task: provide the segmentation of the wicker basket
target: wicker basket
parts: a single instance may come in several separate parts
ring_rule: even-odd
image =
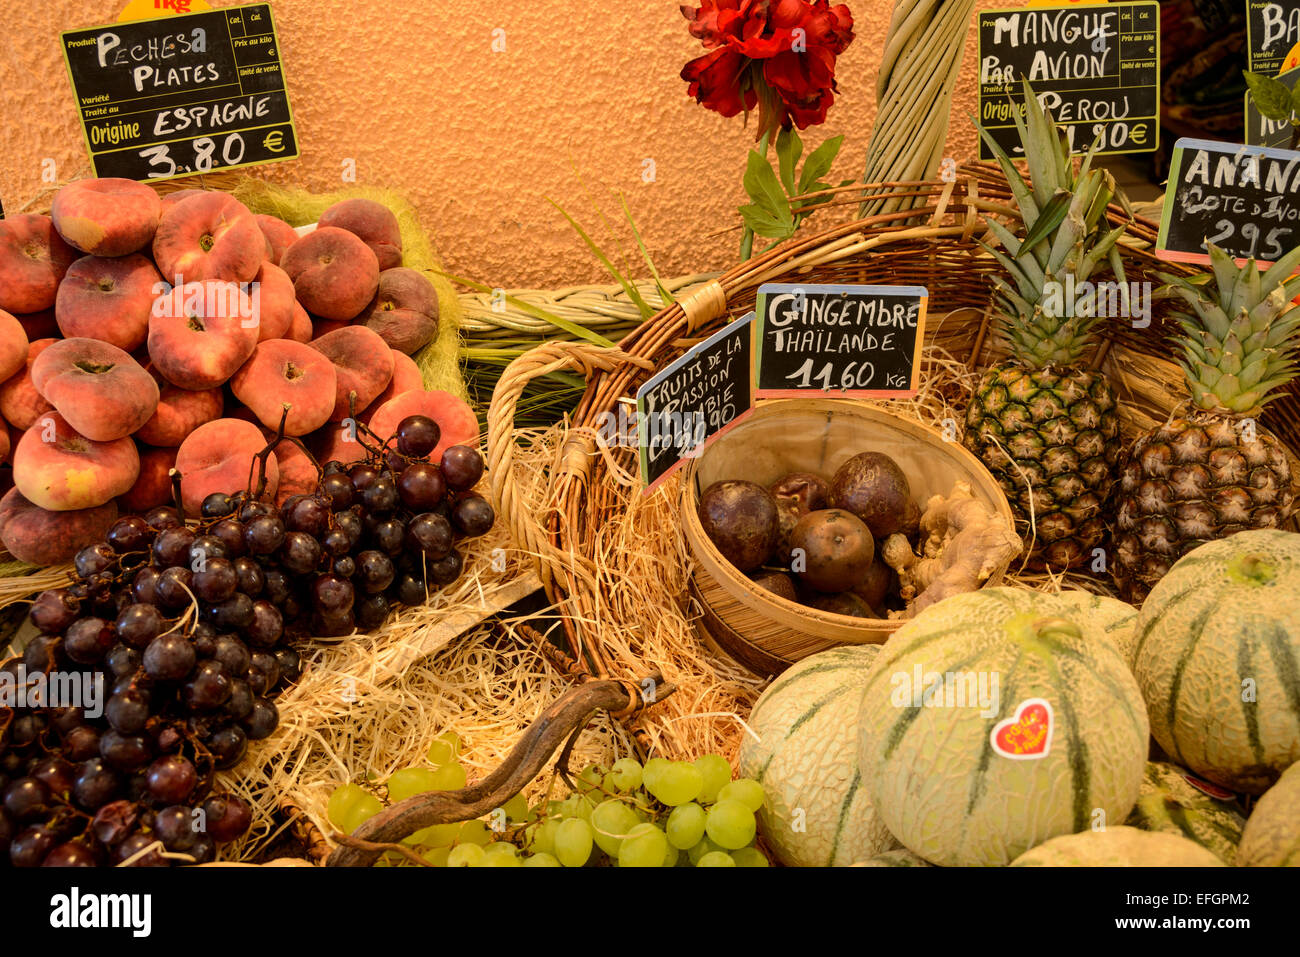
[[[606,602],[591,562],[612,509],[627,507],[627,475],[635,473],[634,450],[599,445],[599,424],[652,373],[725,324],[754,309],[758,286],[768,282],[899,284],[926,286],[933,320],[926,323],[926,342],[978,371],[1000,357],[996,337],[990,335],[992,280],[1002,269],[976,242],[985,238],[984,216],[993,215],[1021,227],[1005,177],[991,164],[961,166],[955,180],[875,184],[864,187],[864,195],[904,198],[910,208],[844,224],[810,236],[800,235],[760,257],[738,265],[638,327],[611,350],[570,343],[545,344],[513,363],[498,383],[488,421],[489,463],[494,490],[521,547],[533,554],[546,589],[558,607],[569,644],[596,676],[624,678],[644,670],[644,664],[610,650],[627,645],[615,640],[601,616]],[[545,533],[516,508],[513,417],[518,394],[536,377],[562,369],[583,372],[589,384],[571,422],[564,453],[552,472],[555,507]],[[1155,301],[1149,327],[1107,323],[1092,364],[1106,371],[1120,395],[1124,430],[1129,437],[1167,418],[1183,401],[1182,378],[1165,337],[1174,325],[1165,319],[1169,304]],[[1128,281],[1160,284],[1160,273],[1191,274],[1190,269],[1158,260],[1153,251],[1158,227],[1113,203],[1107,214],[1112,225],[1130,224],[1121,249]],[[1300,448],[1300,407],[1293,386],[1266,412],[1264,423],[1292,449]]]
[[[914,499],[922,504],[933,495],[947,495],[957,481],[968,483],[977,499],[1012,525],[1012,512],[1000,487],[978,460],[959,443],[945,441],[938,431],[865,403],[832,399],[798,399],[761,403],[755,414],[731,430],[691,465],[683,483],[681,526],[695,562],[689,592],[702,611],[695,624],[700,637],[759,675],[775,675],[800,659],[841,644],[882,643],[903,623],[901,619],[863,619],[825,612],[796,603],[759,588],[727,561],[706,535],[697,513],[700,493],[715,481],[741,477],[767,486],[789,472],[802,470],[829,476],[849,457],[863,451],[882,451],[895,459],[908,475]],[[1006,569],[1004,564],[986,583],[997,584]]]

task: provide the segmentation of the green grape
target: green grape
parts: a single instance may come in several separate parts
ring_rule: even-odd
[[[662,867],[673,867],[677,866],[682,856],[682,852],[668,843]]]
[[[481,866],[486,856],[483,848],[476,844],[470,843],[466,844],[460,844],[450,850],[446,866],[453,867],[468,867]]]
[[[737,867],[770,867],[769,863],[766,857],[756,848],[752,846],[748,846],[730,852]]]
[[[628,792],[634,791],[641,787],[643,771],[639,762],[631,758],[623,758],[616,761],[612,766],[611,774],[615,788],[619,791]]]
[[[742,778],[734,781],[722,788],[717,800],[734,800],[748,808],[752,812],[757,813],[763,806],[765,799],[765,795],[761,784],[752,779]]]
[[[517,794],[505,803],[502,807],[510,821],[516,823],[521,823],[528,817],[530,810],[527,798],[522,794]]]
[[[368,791],[355,784],[345,784],[334,791],[329,800],[327,807],[327,819],[342,832],[349,834],[384,808],[382,802]]]
[[[421,856],[432,866],[443,867],[447,867],[452,848],[448,847],[434,847],[424,852]]]
[[[698,867],[733,867],[737,866],[735,860],[728,853],[721,851],[713,851],[702,856],[695,866]]]
[[[555,855],[564,867],[579,867],[584,866],[591,855],[593,840],[592,828],[587,821],[579,818],[567,818],[558,827],[554,837]]]
[[[465,788],[467,781],[467,775],[464,766],[457,762],[453,762],[428,773],[434,785],[430,790],[445,791],[453,791]]]
[[[586,821],[590,821],[591,814],[596,804],[588,797],[573,795],[568,799],[571,804],[570,816],[578,818]]]
[[[523,863],[520,858],[514,855],[498,854],[493,855],[485,855],[483,860],[481,866],[486,867],[522,867]]]
[[[491,842],[494,836],[485,822],[478,820],[471,820],[463,823],[456,840],[460,844],[469,843],[482,846]]]
[[[485,853],[488,857],[499,856],[505,856],[518,857],[518,849],[511,843],[504,841],[496,841],[487,845],[484,849]]]
[[[441,790],[437,783],[437,772],[425,767],[415,767],[395,771],[387,781],[388,794],[391,802],[396,803],[418,794]]]
[[[619,847],[617,859],[619,867],[663,867],[668,847],[666,837],[660,828],[650,823],[643,823],[632,828]]]
[[[723,850],[720,846],[715,843],[706,836],[698,843],[687,850],[688,859],[692,866],[697,865],[700,858],[706,854],[715,851]]]
[[[585,767],[578,777],[576,784],[578,793],[585,795],[594,790],[598,790],[603,782],[603,772],[596,765],[592,764]]]
[[[699,843],[706,830],[706,813],[700,805],[693,802],[688,802],[674,808],[668,817],[666,827],[667,838],[673,847],[681,849],[688,849]]]
[[[645,764],[642,771],[642,786],[645,790],[650,791],[652,785],[657,779],[662,770],[672,763],[662,758],[651,758]]]
[[[536,827],[532,828],[528,845],[528,849],[535,854],[553,854],[555,835],[561,822],[553,819],[549,819],[542,822]]]
[[[527,857],[523,862],[523,867],[560,867],[562,866],[557,858],[550,853],[542,852]]]
[[[427,752],[427,758],[434,766],[440,766],[448,764],[456,760],[459,756],[461,745],[460,739],[454,732],[448,731],[434,739]]]
[[[703,785],[698,800],[704,803],[712,803],[717,800],[720,790],[731,781],[732,773],[730,765],[726,759],[716,754],[708,754],[697,759],[694,764],[703,777]]]
[[[591,813],[591,825],[595,834],[594,840],[602,850],[611,857],[617,857],[622,840],[639,823],[635,815],[627,805],[618,799],[608,799],[597,805]]]
[[[756,821],[753,812],[736,800],[720,800],[707,810],[706,821],[706,831],[710,839],[726,850],[733,850],[741,848],[751,843],[756,835]]]
[[[658,772],[653,781],[646,784],[646,788],[656,799],[669,806],[678,806],[694,800],[699,795],[703,782],[702,773],[692,765],[682,762],[672,762]]]

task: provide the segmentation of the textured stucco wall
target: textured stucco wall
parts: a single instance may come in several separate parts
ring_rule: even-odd
[[[702,49],[689,35],[676,3],[665,0],[494,0],[435,0],[401,3],[383,0],[272,0],[303,154],[299,161],[260,168],[270,177],[321,190],[339,187],[344,160],[355,159],[358,182],[395,187],[415,200],[448,268],[495,284],[549,286],[602,280],[603,274],[576,235],[543,197],[551,196],[593,230],[600,224],[581,188],[575,168],[612,216],[618,207],[610,191],[623,190],[658,266],[668,275],[725,267],[735,260],[738,234],[710,235],[739,221],[734,209],[743,199],[740,178],[752,131],[703,109],[687,96],[677,72]],[[0,85],[5,121],[0,127],[0,195],[10,213],[41,188],[42,160],[53,159],[63,179],[87,163],[58,41],[59,31],[115,20],[126,0],[8,0],[0,60]],[[860,175],[874,111],[875,78],[892,5],[891,0],[850,0],[858,37],[838,65],[839,97],[824,128],[809,130],[809,149],[827,135],[848,134],[835,174],[840,178]],[[967,116],[974,112],[975,43],[971,34],[950,131],[950,153],[960,160],[974,153],[975,138]],[[504,30],[505,52],[492,51],[496,29]],[[647,158],[655,161],[655,181],[642,181]],[[625,229],[618,240],[632,248]]]

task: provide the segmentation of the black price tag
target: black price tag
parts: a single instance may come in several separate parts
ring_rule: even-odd
[[[907,397],[917,393],[928,291],[923,287],[893,286],[764,284],[757,294],[758,336],[757,394],[761,397],[804,396],[811,391],[835,395],[884,398]]]
[[[637,420],[636,427],[643,484],[648,492],[688,459],[698,457],[711,442],[749,414],[753,408],[753,343],[754,313],[750,313],[705,340],[651,378],[636,393]]]
[[[1022,153],[1013,115],[1024,110],[1021,77],[1027,78],[1036,95],[1069,137],[1072,151],[1082,153],[1099,140],[1099,154],[1155,151],[1158,147],[1160,63],[1159,3],[1142,2],[978,11],[979,67],[979,122],[1012,158]],[[981,140],[982,159],[995,158]]]
[[[1287,65],[1295,48],[1300,42],[1300,0],[1246,0],[1248,67],[1253,72],[1275,77]],[[1291,67],[1300,65],[1296,62],[1289,62]]]
[[[1181,137],[1174,145],[1157,246],[1159,259],[1208,265],[1207,239],[1238,259],[1254,258],[1269,264],[1300,243],[1300,152]]]
[[[269,4],[253,5],[62,32],[64,55],[96,176],[156,180],[296,158],[299,152],[279,55],[280,49]]]

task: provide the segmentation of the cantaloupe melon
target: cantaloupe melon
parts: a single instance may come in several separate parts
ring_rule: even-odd
[[[884,645],[866,684],[859,723],[861,768],[878,815],[904,846],[932,863],[943,865],[1003,865],[1048,838],[1102,824],[1123,822],[1137,799],[1148,748],[1148,723],[1135,679],[1099,626],[1053,595],[1001,586],[954,596],[930,607],[898,630]]]
[[[1233,865],[1246,820],[1241,808],[1230,794],[1226,799],[1217,798],[1208,793],[1219,790],[1216,785],[1200,781],[1181,768],[1164,762],[1149,762],[1146,767],[1142,786],[1137,804],[1125,824],[1145,830],[1174,833],[1200,844],[1228,865]]]
[[[747,722],[760,741],[745,733],[739,760],[740,774],[762,783],[767,800],[759,816],[766,844],[786,866],[842,866],[899,846],[876,816],[858,769],[856,724],[862,688],[880,649],[876,644],[835,648],[804,659],[783,673],[760,697]]]
[[[1056,837],[1028,851],[1012,862],[1011,866],[1088,867],[1224,867],[1223,862],[1207,849],[1185,838],[1170,833],[1146,831],[1122,825],[1099,830],[1090,830]]]
[[[1292,765],[1259,800],[1248,820],[1238,850],[1236,862],[1238,866],[1300,866],[1300,763]]]
[[[933,865],[904,848],[899,848],[894,850],[884,852],[864,861],[857,862],[851,866],[858,867],[928,867]]]
[[[1179,560],[1151,592],[1143,606],[1137,629],[1135,672],[1149,712],[1153,737],[1175,762],[1232,791],[1261,795],[1289,765],[1300,759],[1300,575],[1300,535],[1276,530],[1258,530],[1239,533],[1198,547]]]
[[[1132,668],[1136,628],[1139,611],[1136,607],[1111,597],[1076,589],[1070,589],[1059,592],[1058,597],[1080,612],[1089,616],[1118,647],[1126,663]]]

